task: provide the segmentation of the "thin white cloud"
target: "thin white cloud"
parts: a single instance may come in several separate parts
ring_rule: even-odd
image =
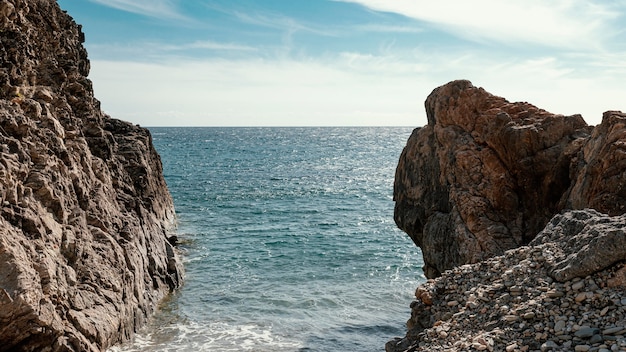
[[[230,42],[220,42],[209,40],[200,40],[192,42],[172,44],[168,43],[149,42],[131,43],[125,45],[117,44],[89,44],[88,47],[91,57],[124,58],[132,57],[135,61],[165,61],[173,57],[191,57],[203,55],[209,50],[213,56],[236,56],[237,54],[248,55],[259,51],[259,48]]]
[[[284,15],[275,13],[262,13],[260,12],[248,13],[237,11],[233,13],[239,20],[245,23],[250,24],[287,31],[290,32],[302,31],[324,36],[337,36],[336,32],[327,27],[323,28],[305,23]]]
[[[163,19],[185,19],[186,17],[179,12],[174,1],[170,0],[89,0],[89,1],[120,10],[150,17],[153,17]]]
[[[188,44],[184,44],[179,46],[170,46],[171,50],[203,49],[222,51],[257,51],[258,49],[254,47],[232,43],[224,43],[206,40],[204,41],[196,41]]]
[[[362,25],[355,28],[358,31],[372,32],[383,33],[420,33],[424,32],[424,29],[419,27],[413,26],[388,25],[374,24],[368,24],[366,25]]]
[[[458,36],[477,41],[489,40],[512,45],[527,44],[536,44],[554,47],[584,50],[588,47],[596,48],[605,40],[609,40],[612,34],[608,23],[617,17],[618,13],[614,3],[608,2],[593,2],[585,0],[557,0],[553,1],[535,0],[475,0],[471,1],[443,0],[434,1],[428,0],[338,0],[346,2],[358,3],[373,10],[397,13],[412,18],[428,22]]]

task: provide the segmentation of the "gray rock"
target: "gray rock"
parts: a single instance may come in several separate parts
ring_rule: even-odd
[[[589,343],[591,344],[595,344],[602,343],[604,341],[603,337],[599,334],[595,334],[589,339]]]
[[[577,337],[582,338],[589,338],[593,336],[593,335],[600,334],[600,329],[594,328],[582,328],[577,331],[576,331],[574,335]]]
[[[546,341],[540,347],[542,352],[555,350],[559,347],[557,343],[553,341]]]
[[[553,255],[547,261],[552,278],[562,282],[578,277],[583,277],[608,267],[617,262],[626,260],[626,215],[612,217],[590,209],[570,211],[555,216],[530,244],[535,246],[548,243],[555,243]]]

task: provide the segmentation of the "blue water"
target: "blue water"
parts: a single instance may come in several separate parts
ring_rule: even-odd
[[[133,343],[113,349],[117,351],[383,351],[385,341],[404,334],[414,290],[424,280],[420,250],[394,225],[392,196],[394,173],[398,159],[412,128],[358,128],[151,128],[155,146],[163,161],[165,178],[175,203],[186,272],[186,284],[163,305],[154,320],[138,334]]]

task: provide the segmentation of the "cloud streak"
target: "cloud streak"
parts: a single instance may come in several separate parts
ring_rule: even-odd
[[[179,12],[174,1],[170,0],[89,0],[89,1],[120,10],[141,15],[162,19],[173,20],[180,20],[187,18]]]
[[[623,12],[624,8],[616,8],[614,4],[576,0],[558,0],[554,1],[532,0],[523,1],[487,0],[461,1],[449,0],[431,1],[409,0],[337,0],[345,2],[357,3],[373,10],[395,13],[430,23],[457,36],[476,41],[493,41],[510,45],[532,44],[552,47],[583,50],[587,47],[596,48],[605,39],[609,40],[611,33],[607,23],[617,18],[619,11]]]

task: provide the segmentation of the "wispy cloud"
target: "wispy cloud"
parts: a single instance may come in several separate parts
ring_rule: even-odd
[[[608,24],[619,16],[619,11],[624,11],[624,6],[617,8],[614,2],[595,2],[583,0],[558,0],[554,1],[532,0],[522,1],[506,0],[481,0],[467,1],[445,0],[434,1],[406,0],[338,0],[340,1],[357,3],[374,10],[397,13],[412,18],[428,22],[458,36],[475,41],[495,41],[512,45],[535,44],[553,47],[583,49],[586,45],[595,48],[605,40],[609,40],[612,33]]]
[[[253,51],[257,51],[258,49],[250,46],[233,43],[224,43],[207,40],[203,41],[197,41],[190,43],[186,44],[174,45],[169,45],[161,46],[161,50],[172,51],[182,51],[192,49],[200,49],[220,51],[243,51],[248,52]]]
[[[356,30],[368,32],[389,33],[420,33],[424,32],[424,29],[416,26],[407,26],[393,25],[371,24],[364,25],[356,26]]]
[[[88,49],[92,57],[127,60],[128,57],[132,57],[134,61],[143,62],[141,61],[166,62],[175,59],[180,60],[184,58],[189,59],[209,55],[212,57],[228,57],[230,58],[257,53],[260,49],[256,47],[230,42],[220,42],[209,40],[196,40],[198,41],[177,43],[141,42],[122,44],[115,43],[111,44],[92,44],[88,45]]]
[[[186,17],[178,11],[175,1],[169,0],[89,0],[89,1],[113,8],[124,11],[139,14],[141,15],[163,19],[185,19]]]
[[[302,31],[324,36],[336,36],[337,33],[330,28],[317,25],[308,24],[303,21],[299,20],[280,14],[268,12],[263,13],[259,12],[250,13],[246,12],[236,11],[234,14],[240,21],[249,24],[291,32]]]

